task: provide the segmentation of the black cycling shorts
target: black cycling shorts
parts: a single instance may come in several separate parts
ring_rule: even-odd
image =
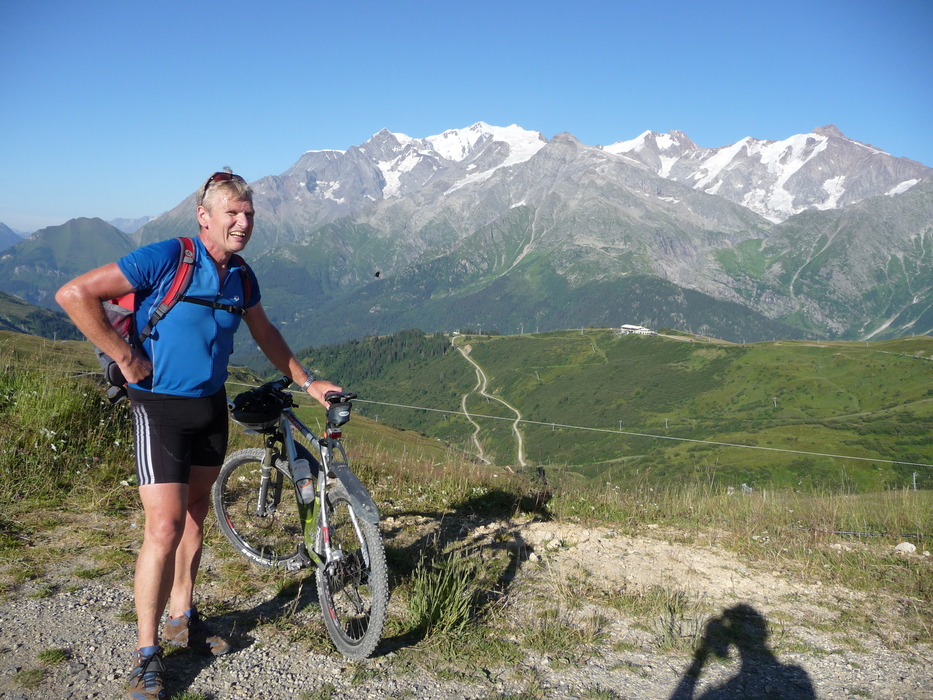
[[[130,388],[128,392],[134,424],[136,466],[139,486],[160,483],[189,483],[191,465],[215,467],[223,463],[228,441],[228,423],[226,397],[224,389],[208,397],[184,397],[138,390]]]

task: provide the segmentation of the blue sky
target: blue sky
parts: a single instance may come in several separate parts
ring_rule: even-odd
[[[273,0],[266,2],[175,0],[147,3],[101,0],[0,0],[0,222],[25,232],[78,217],[127,218],[159,214],[175,206],[215,170],[228,164],[250,181],[285,171],[304,151],[358,145],[383,128],[421,138],[482,121],[498,126],[516,124],[549,137],[565,130],[591,146],[631,139],[646,131],[682,130],[702,147],[720,147],[747,137],[780,140],[831,123],[852,138],[933,167],[933,2],[922,0],[631,2],[625,0],[561,2],[433,2]]]

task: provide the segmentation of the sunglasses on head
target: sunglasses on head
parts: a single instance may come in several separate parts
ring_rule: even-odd
[[[202,188],[202,197],[207,191],[211,184],[217,182],[221,182],[233,180],[237,180],[242,182],[246,182],[241,176],[225,171],[220,171],[212,174],[205,183]]]

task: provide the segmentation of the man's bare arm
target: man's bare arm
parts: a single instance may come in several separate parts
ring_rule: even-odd
[[[145,354],[127,344],[111,326],[101,305],[104,301],[125,295],[133,291],[133,287],[119,268],[116,263],[111,263],[90,271],[65,284],[57,292],[55,298],[78,328],[92,343],[116,361],[128,382],[137,384],[152,373],[151,363]]]
[[[303,384],[308,377],[306,370],[301,365],[279,331],[268,318],[260,302],[248,309],[244,319],[254,340],[273,365],[299,385]],[[307,393],[325,406],[328,405],[324,398],[325,394],[331,392],[341,392],[342,388],[324,380],[316,380],[307,387]]]

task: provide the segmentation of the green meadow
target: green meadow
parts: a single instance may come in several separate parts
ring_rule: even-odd
[[[466,348],[488,377],[487,393],[520,411],[526,467],[554,469],[583,478],[622,482],[638,479],[658,482],[702,479],[722,486],[860,492],[898,488],[931,488],[933,481],[933,339],[925,336],[878,342],[836,342],[784,341],[739,345],[673,332],[655,336],[620,335],[611,329],[580,330],[512,336],[464,335],[440,339],[411,332],[307,351],[307,362],[360,394],[362,413],[475,452],[471,439],[474,428],[463,414],[463,405],[481,426],[478,436],[487,457],[496,465],[518,467],[519,456],[512,424],[517,415],[503,404],[477,392],[477,375],[452,344]],[[433,343],[446,352],[427,353],[421,343]]]
[[[475,673],[478,663],[516,667],[525,652],[546,653],[556,659],[585,659],[604,638],[609,625],[569,615],[583,601],[642,630],[658,631],[633,647],[629,637],[611,642],[615,648],[687,656],[700,641],[701,621],[718,613],[675,582],[644,589],[606,586],[571,573],[556,577],[544,564],[549,545],[522,564],[519,585],[516,581],[517,554],[528,551],[519,530],[537,524],[553,524],[561,532],[595,527],[607,537],[656,537],[670,545],[731,550],[751,569],[775,572],[814,587],[844,586],[863,595],[831,596],[840,615],[827,624],[843,649],[862,651],[865,638],[906,655],[933,640],[933,569],[930,564],[933,490],[905,488],[899,470],[876,455],[925,455],[929,400],[923,385],[931,346],[927,338],[872,344],[734,346],[691,339],[618,337],[610,331],[580,331],[539,336],[464,338],[488,375],[490,396],[505,396],[535,423],[522,423],[530,468],[522,470],[506,462],[514,445],[510,421],[476,418],[505,426],[483,437],[499,464],[478,464],[466,439],[460,444],[427,433],[453,425],[456,415],[418,408],[419,429],[396,429],[385,420],[388,395],[374,389],[381,373],[375,361],[371,380],[343,382],[364,394],[344,435],[352,466],[380,505],[394,593],[386,637],[402,641],[390,668],[438,677]],[[134,480],[131,423],[125,402],[113,407],[104,399],[87,343],[57,343],[11,334],[0,339],[0,597],[49,596],[82,589],[90,578],[123,586],[130,580],[140,529],[125,526],[142,518]],[[318,619],[292,613],[309,578],[250,567],[210,522],[205,536],[218,564],[206,576],[217,585],[202,603],[213,614],[239,615],[247,629],[262,625],[272,644],[293,645],[322,654],[333,654]],[[417,392],[417,376],[425,377],[423,401],[450,402],[454,377],[466,387],[469,412],[508,413],[501,403],[472,395],[477,374],[456,349],[436,355],[397,349],[395,360],[387,362],[398,387]],[[806,648],[791,629],[818,624],[789,612],[773,613],[781,652]],[[258,593],[290,602],[274,617],[242,611],[242,599]],[[24,689],[46,682],[43,668],[27,668],[11,680]],[[870,461],[798,454],[804,450],[861,450]],[[260,446],[260,438],[231,426],[231,449]],[[258,378],[238,368],[227,385],[230,397]],[[530,592],[542,616],[535,624],[515,601]],[[300,398],[302,418],[318,428],[323,410]],[[915,554],[899,555],[892,548],[906,539],[917,546]],[[624,412],[623,433],[599,427]],[[696,619],[696,625],[669,633],[674,619]],[[727,490],[739,478],[751,479],[751,492]],[[49,647],[38,661],[47,666],[62,653]],[[632,435],[636,430],[678,437],[672,441]],[[747,447],[710,445],[711,436]],[[796,453],[753,450],[773,444]],[[79,556],[93,565],[62,566]],[[796,478],[811,488],[779,486]],[[131,613],[113,611],[122,623]],[[410,333],[411,351],[420,344]]]

